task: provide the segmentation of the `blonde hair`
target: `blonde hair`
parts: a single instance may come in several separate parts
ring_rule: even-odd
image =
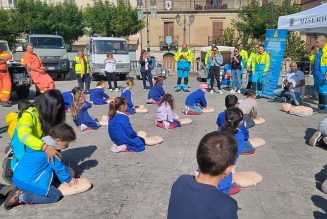
[[[85,94],[81,92],[76,92],[74,96],[73,105],[72,103],[71,111],[71,115],[73,119],[75,119],[77,115],[81,108],[80,101],[81,97]]]
[[[128,87],[134,86],[135,84],[136,83],[132,80],[128,80],[126,83]]]
[[[118,110],[119,112],[123,106],[127,104],[126,99],[122,97],[116,97],[114,100],[109,103],[109,108],[108,115],[109,119],[113,118],[116,114]]]

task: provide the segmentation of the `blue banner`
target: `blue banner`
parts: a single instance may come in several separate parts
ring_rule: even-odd
[[[266,36],[266,38],[264,44],[265,51],[267,51],[270,55],[270,66],[268,71],[265,77],[264,85],[262,95],[269,98],[273,98],[274,96],[273,92],[277,88],[280,75],[281,67],[287,40],[287,36],[288,32],[289,31],[285,30],[267,29]]]

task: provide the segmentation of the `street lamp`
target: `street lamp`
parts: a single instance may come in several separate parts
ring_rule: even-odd
[[[188,26],[189,28],[189,44],[190,42],[190,26],[193,24],[195,18],[196,17],[192,14],[188,16],[188,21],[187,21],[185,13],[183,15],[183,22],[181,22],[181,16],[178,14],[177,13],[175,20],[176,18],[176,21],[179,26],[183,26],[183,43],[187,42],[186,41],[186,28],[187,30],[186,26]]]

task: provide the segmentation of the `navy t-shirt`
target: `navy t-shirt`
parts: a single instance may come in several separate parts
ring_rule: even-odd
[[[237,203],[234,199],[227,195],[219,191],[215,186],[199,183],[195,180],[194,176],[188,175],[181,175],[177,180],[172,187],[168,210],[168,219],[195,219],[199,218],[204,219],[237,219]]]

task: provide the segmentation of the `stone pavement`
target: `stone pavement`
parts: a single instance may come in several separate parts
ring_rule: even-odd
[[[209,105],[216,109],[215,113],[192,117],[193,121],[191,125],[172,130],[163,130],[154,126],[155,113],[157,106],[148,105],[149,113],[144,115],[137,114],[130,117],[134,130],[146,130],[149,135],[161,135],[166,141],[159,146],[147,147],[145,151],[140,153],[123,153],[117,154],[110,152],[111,141],[108,136],[106,127],[102,127],[96,131],[88,131],[81,133],[76,127],[77,139],[63,154],[65,160],[69,162],[79,176],[86,177],[92,181],[94,187],[86,193],[64,198],[55,204],[28,206],[19,206],[8,212],[0,207],[0,218],[145,218],[158,219],[166,217],[171,186],[179,175],[187,173],[193,173],[197,166],[195,156],[197,145],[201,137],[206,133],[217,129],[215,121],[218,113],[224,109],[224,98],[227,92],[223,95],[215,94],[206,94]],[[317,181],[327,178],[327,173],[324,169],[327,162],[325,149],[317,147],[311,148],[304,142],[324,116],[319,114],[305,118],[288,115],[280,110],[282,104],[271,102],[265,99],[259,99],[259,112],[266,120],[265,124],[250,129],[250,137],[260,137],[266,139],[266,145],[250,156],[241,156],[236,167],[238,171],[247,170],[255,170],[262,174],[263,180],[260,184],[254,187],[242,189],[240,193],[234,196],[238,203],[240,209],[238,213],[240,219],[282,219],[327,218],[327,196],[317,189]],[[175,77],[169,76],[164,85],[166,92],[170,92],[174,95],[176,103],[176,111],[180,116],[186,93],[174,93]],[[148,93],[143,92],[141,81],[136,81],[136,86],[133,91],[133,100],[135,105],[144,104]],[[93,106],[89,113],[98,118],[107,113],[107,106]],[[57,88],[63,91],[69,90],[78,83],[74,81],[65,82],[57,81]],[[1,108],[0,128],[5,126],[4,115],[10,111],[16,111],[17,105],[10,108]],[[199,84],[195,77],[190,78],[191,90],[197,89]],[[2,132],[1,145],[1,151],[8,142],[7,135]],[[72,121],[67,113],[67,121],[72,125]],[[109,93],[113,98],[119,93]],[[5,156],[1,152],[0,161]],[[124,85],[121,80],[118,85]],[[92,87],[96,86],[93,81]]]

